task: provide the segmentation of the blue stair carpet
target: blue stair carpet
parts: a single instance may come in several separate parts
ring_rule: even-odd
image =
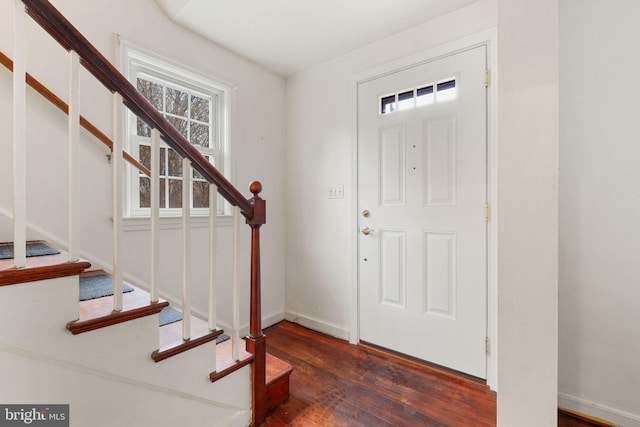
[[[182,316],[181,312],[171,307],[166,307],[161,310],[160,314],[160,318],[159,325],[162,326],[182,320]]]
[[[60,254],[60,252],[44,243],[40,242],[27,242],[26,247],[26,257],[34,257]],[[14,245],[12,244],[0,245],[0,259],[14,259]]]
[[[98,275],[85,277],[80,277],[80,296],[79,300],[82,301],[113,295],[113,288],[112,277],[102,274]],[[123,292],[131,292],[135,289],[127,284],[123,284]]]

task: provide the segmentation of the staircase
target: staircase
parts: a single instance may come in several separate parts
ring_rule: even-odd
[[[259,195],[263,187],[256,181],[249,186],[253,197],[247,199],[188,142],[47,0],[16,0],[14,64],[3,54],[0,61],[14,73],[13,212],[0,205],[0,239],[15,241],[15,258],[0,260],[0,374],[3,379],[0,402],[27,404],[71,404],[71,425],[247,426],[261,424],[267,412],[287,399],[291,366],[266,353],[266,336],[262,333],[260,301],[260,228],[266,221],[266,203]],[[158,228],[159,212],[152,199],[160,192],[152,186],[150,280],[130,292],[122,292],[128,272],[123,269],[122,235],[123,159],[156,181],[159,174],[158,163],[148,169],[80,115],[78,101],[74,100],[80,63],[122,103],[153,129],[154,149],[159,151],[160,139],[184,158],[182,257],[176,257],[174,269],[183,271],[182,299],[174,305],[183,313],[180,321],[159,327],[160,311],[170,304],[161,298],[158,269],[159,233]],[[217,193],[234,208],[233,266],[237,266],[239,216],[244,216],[251,231],[249,334],[240,339],[240,285],[235,271],[232,286],[233,318],[226,333],[231,339],[217,344],[222,332],[216,318],[217,284],[215,279],[216,215],[210,215],[209,232],[209,312],[204,315],[191,309],[192,284],[189,278],[190,244],[189,199],[192,171],[196,171],[210,183],[210,212],[216,212]],[[26,208],[26,82],[69,116],[68,206],[68,238],[55,237],[49,246],[56,246],[60,254],[27,257],[26,240],[44,237],[41,225],[31,223]],[[78,220],[80,210],[78,152],[80,125],[113,150],[112,162],[113,202],[113,241],[103,243],[113,249],[113,263],[82,260]],[[25,72],[24,21],[27,14],[69,52],[72,72],[68,105]],[[104,273],[112,277],[112,295],[79,302],[79,278]]]
[[[254,356],[242,350],[238,361],[233,359],[231,339],[216,345],[216,339],[223,330],[210,331],[206,322],[192,315],[191,328],[196,343],[185,348],[181,336],[182,320],[158,327],[160,311],[169,305],[165,300],[150,304],[148,292],[134,286],[134,290],[123,294],[125,308],[120,312],[113,312],[113,296],[107,296],[78,302],[79,278],[107,273],[101,270],[92,270],[88,261],[69,262],[65,251],[60,254],[28,257],[26,267],[18,269],[13,266],[14,259],[0,259],[0,375],[7,379],[2,394],[2,402],[69,403],[73,410],[73,425],[97,425],[96,414],[100,414],[100,425],[174,425],[169,420],[185,425],[199,425],[206,418],[208,425],[247,426],[251,421],[251,402],[249,390],[240,386],[249,383],[251,375],[249,369]],[[268,354],[266,358],[266,412],[288,399],[290,365]],[[93,394],[87,384],[97,384],[107,392]],[[114,395],[121,404],[104,406]],[[232,372],[236,378],[221,381]],[[104,421],[111,417],[120,421],[112,423]],[[168,406],[158,406],[158,401],[166,401]],[[135,419],[145,420],[142,424],[134,423]],[[148,409],[140,413],[140,404]],[[208,373],[210,382],[203,380]],[[216,388],[211,381],[219,381]]]
[[[213,386],[205,377],[216,368],[211,359],[215,342],[205,344],[160,363],[154,362],[150,356],[159,346],[158,322],[160,309],[169,304],[165,302],[125,308],[122,313],[129,313],[127,320],[75,335],[64,329],[68,321],[79,317],[78,288],[81,271],[91,266],[85,261],[60,263],[63,254],[29,259],[29,265],[23,269],[7,268],[0,270],[0,337],[0,371],[3,378],[2,402],[21,403],[70,403],[72,425],[202,425],[202,420],[208,420],[207,425],[247,426],[251,420],[250,390],[245,386],[251,379],[248,365],[235,373],[240,381],[230,380]],[[219,354],[219,364],[232,356],[227,345]],[[9,285],[14,276],[21,283]],[[171,424],[167,420],[183,420],[176,424]],[[94,300],[96,307],[106,302]],[[34,273],[25,276],[24,270]],[[245,352],[245,359],[252,356]],[[131,294],[144,291],[137,289]]]

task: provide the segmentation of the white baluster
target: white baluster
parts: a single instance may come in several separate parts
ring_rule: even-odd
[[[218,200],[217,187],[213,183],[209,183],[209,234],[209,244],[210,248],[209,259],[209,330],[213,331],[217,329],[216,325],[217,321],[216,307],[217,297],[216,281],[215,277],[216,273],[217,245],[217,198]],[[212,362],[213,366],[216,366],[217,354],[217,348],[213,353]]]
[[[113,173],[113,282],[114,304],[114,311],[122,311],[123,307],[123,275],[121,263],[122,258],[123,210],[123,171],[122,148],[122,139],[121,135],[123,114],[122,107],[123,103],[122,96],[116,93],[113,98],[113,148],[111,157]]]
[[[159,208],[160,186],[160,132],[156,129],[151,130],[151,158],[150,213],[151,250],[150,281],[150,296],[151,302],[157,302],[159,299],[159,235]]]
[[[79,164],[80,128],[79,122],[80,118],[80,87],[79,83],[80,61],[79,55],[74,51],[69,51],[69,98],[68,121],[68,136],[69,140],[68,144],[68,178],[69,182],[68,207],[69,211],[68,215],[69,233],[69,261],[77,261],[79,258],[79,238],[80,234],[79,219],[80,212],[79,189],[80,189]]]
[[[14,264],[17,269],[26,266],[26,94],[25,35],[25,7],[21,0],[14,0],[14,64],[13,87],[13,107],[14,111],[13,124],[13,189],[14,252]]]
[[[189,340],[191,331],[190,324],[191,305],[190,296],[190,276],[189,272],[190,268],[190,235],[191,231],[190,222],[192,177],[191,163],[189,159],[183,157],[182,166],[183,177],[182,190],[183,229],[183,287],[182,312],[183,340]]]
[[[215,277],[216,273],[217,243],[217,201],[218,197],[216,184],[210,183],[209,186],[209,242],[209,309],[209,330],[213,331],[217,329],[216,308],[216,297],[217,293],[216,286],[216,281]]]
[[[234,361],[239,361],[239,347],[240,343],[239,326],[239,318],[240,314],[239,303],[239,289],[238,272],[239,230],[239,223],[240,211],[239,207],[234,207],[233,212],[233,259],[232,263],[233,275],[232,284],[233,288],[232,307],[232,332],[231,336],[232,342],[232,356]]]

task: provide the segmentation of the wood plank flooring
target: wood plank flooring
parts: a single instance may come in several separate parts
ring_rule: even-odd
[[[615,427],[614,424],[598,418],[587,416],[583,414],[565,409],[558,409],[558,427]]]
[[[351,345],[346,342],[312,331],[289,322],[282,322],[264,331],[267,337],[267,351],[295,367],[291,376],[290,399],[269,415],[264,426],[364,426],[368,427],[379,426],[495,426],[496,410],[496,395],[482,383],[388,354],[368,347]]]
[[[481,383],[364,346],[353,346],[342,340],[333,338],[285,321],[265,330],[268,352],[292,365],[294,370],[291,376],[290,398],[268,416],[263,426],[302,426],[306,427],[363,426],[413,426],[496,426],[496,395]],[[607,427],[611,424],[563,410],[558,413],[558,427]]]

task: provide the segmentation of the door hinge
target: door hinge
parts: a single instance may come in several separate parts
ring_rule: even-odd
[[[490,80],[489,71],[488,69],[485,69],[484,74],[484,83],[485,87],[488,87],[489,85]]]
[[[489,221],[490,217],[490,211],[489,204],[485,204],[485,217],[486,221]]]
[[[489,355],[490,353],[490,341],[488,337],[486,337],[485,342],[485,349],[486,355]]]

